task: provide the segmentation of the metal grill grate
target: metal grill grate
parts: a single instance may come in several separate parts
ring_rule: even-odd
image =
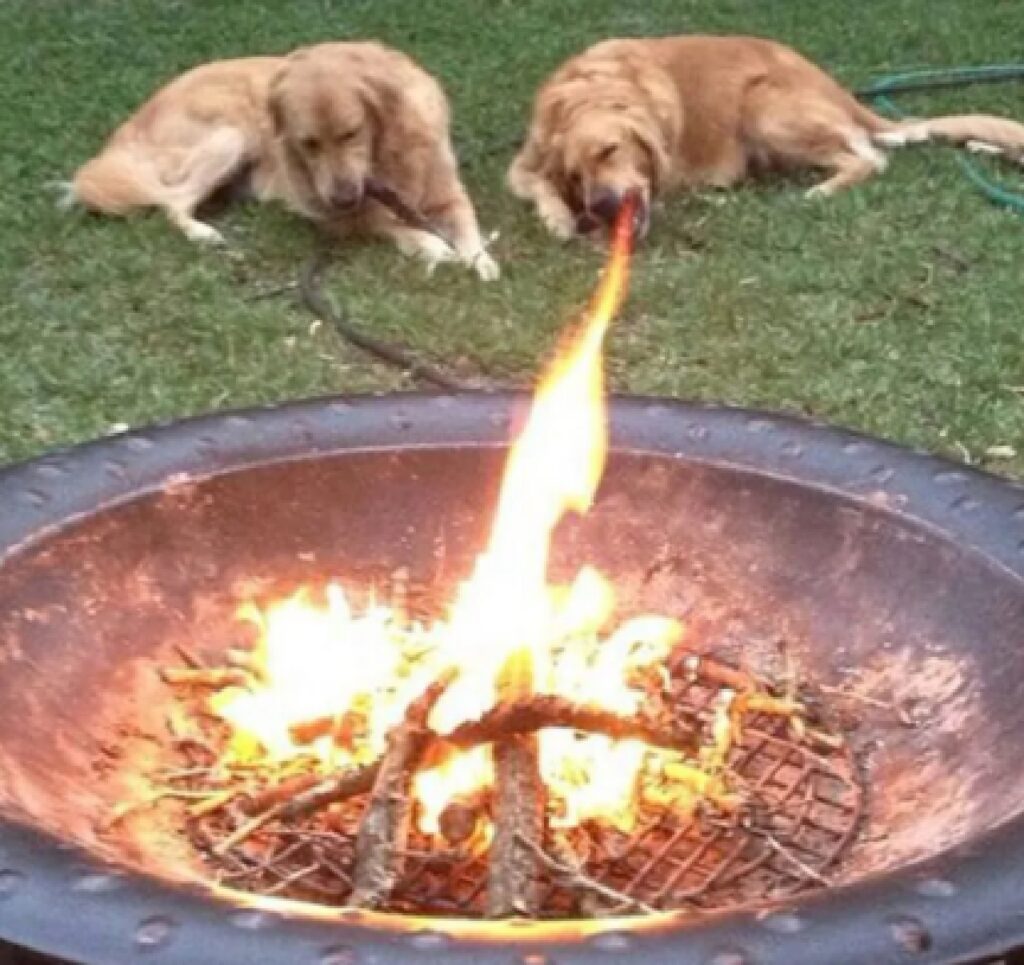
[[[628,834],[606,829],[576,829],[568,840],[575,853],[587,855],[578,869],[590,879],[655,910],[710,910],[776,898],[826,885],[858,828],[863,797],[849,750],[813,750],[791,738],[786,719],[757,714],[749,719],[742,745],[733,750],[729,762],[733,780],[740,782],[750,805],[734,816],[699,814],[688,820],[666,809],[643,811],[635,832]],[[266,852],[217,868],[220,881],[235,888],[330,903],[343,903],[350,890],[354,835],[365,800],[356,799],[319,819],[315,829],[265,829]],[[412,834],[403,877],[394,892],[390,908],[393,912],[482,917],[487,875],[486,858],[453,851],[437,851],[429,839]],[[548,877],[544,884],[543,916],[553,918],[614,913],[616,901]],[[683,718],[708,720],[718,687],[699,680],[677,680],[677,711]]]

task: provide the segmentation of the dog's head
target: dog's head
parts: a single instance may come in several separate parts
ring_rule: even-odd
[[[583,218],[609,225],[613,222],[626,196],[632,194],[639,200],[637,232],[641,238],[649,226],[649,204],[666,175],[669,161],[658,127],[640,110],[611,106],[593,108],[580,112],[556,138],[555,146],[560,155],[560,164],[566,197]]]
[[[370,175],[377,133],[380,127],[382,107],[380,91],[341,57],[313,49],[295,52],[270,86],[269,110],[276,135],[280,138],[288,162],[303,184],[309,203],[322,215],[328,217],[352,211],[362,203],[367,179]]]
[[[601,54],[586,57],[542,92],[538,108],[549,148],[547,172],[583,225],[612,224],[627,194],[638,198],[637,233],[641,238],[648,228],[650,201],[671,178],[673,151],[682,130],[682,108],[672,79],[631,52],[610,47]]]

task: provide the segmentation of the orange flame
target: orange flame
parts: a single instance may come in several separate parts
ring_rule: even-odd
[[[627,289],[635,203],[631,197],[622,207],[613,232],[610,259],[584,320],[562,344],[536,393],[526,424],[510,451],[489,543],[457,594],[448,619],[426,627],[406,625],[383,607],[353,617],[339,588],[328,590],[326,607],[314,607],[307,598],[295,597],[259,615],[264,635],[260,657],[265,684],[251,691],[220,693],[214,708],[236,727],[236,754],[257,748],[279,759],[297,753],[288,726],[321,714],[353,714],[361,738],[347,749],[327,740],[316,749],[331,766],[373,758],[381,752],[388,729],[400,720],[408,704],[445,665],[461,672],[436,705],[429,724],[442,734],[488,710],[497,700],[532,692],[564,694],[625,714],[638,712],[646,695],[630,683],[635,670],[662,662],[683,631],[676,621],[660,617],[633,618],[602,639],[615,607],[613,588],[594,568],[584,567],[567,589],[548,586],[547,573],[552,532],[564,514],[589,510],[605,465],[608,439],[602,356],[604,337]],[[540,736],[540,763],[553,811],[553,823],[571,827],[593,817],[627,829],[634,822],[638,787],[644,768],[663,767],[668,756],[637,742],[547,728]],[[436,833],[440,812],[452,799],[487,786],[493,778],[490,750],[480,747],[417,774],[414,785],[422,830]]]

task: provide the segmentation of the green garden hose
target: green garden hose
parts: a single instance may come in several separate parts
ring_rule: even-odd
[[[1011,81],[1024,81],[1024,65],[1017,64],[902,72],[885,76],[855,92],[858,97],[869,102],[879,110],[897,119],[907,116],[892,100],[892,95],[904,93],[940,90]],[[975,162],[960,153],[955,160],[973,186],[991,202],[1024,214],[1024,195],[1013,192],[991,180]]]

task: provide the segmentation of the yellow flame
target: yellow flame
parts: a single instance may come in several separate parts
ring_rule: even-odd
[[[582,324],[564,341],[536,393],[525,425],[511,449],[488,545],[459,591],[447,619],[427,627],[409,626],[385,607],[373,607],[355,617],[340,587],[330,586],[321,605],[302,593],[249,617],[257,621],[262,635],[257,660],[262,682],[251,689],[221,692],[213,708],[235,727],[234,754],[260,753],[281,760],[311,749],[293,741],[292,725],[322,716],[343,720],[355,736],[349,743],[326,737],[312,748],[330,766],[373,759],[382,752],[387,733],[441,667],[455,665],[460,674],[435,706],[429,724],[442,733],[487,711],[499,698],[536,692],[560,694],[630,716],[639,710],[646,695],[631,680],[638,669],[660,664],[683,632],[676,620],[652,616],[633,619],[606,635],[615,607],[613,587],[594,567],[583,567],[568,587],[550,587],[547,574],[552,533],[566,512],[585,513],[591,505],[606,461],[608,438],[602,357],[603,340],[627,287],[633,206],[629,200],[617,220],[609,263]],[[570,827],[594,818],[628,830],[635,820],[638,786],[646,767],[661,767],[668,758],[638,742],[548,728],[540,734],[540,763],[555,825]],[[494,770],[488,748],[474,749],[417,774],[414,783],[420,829],[433,834],[445,805],[491,784]]]

